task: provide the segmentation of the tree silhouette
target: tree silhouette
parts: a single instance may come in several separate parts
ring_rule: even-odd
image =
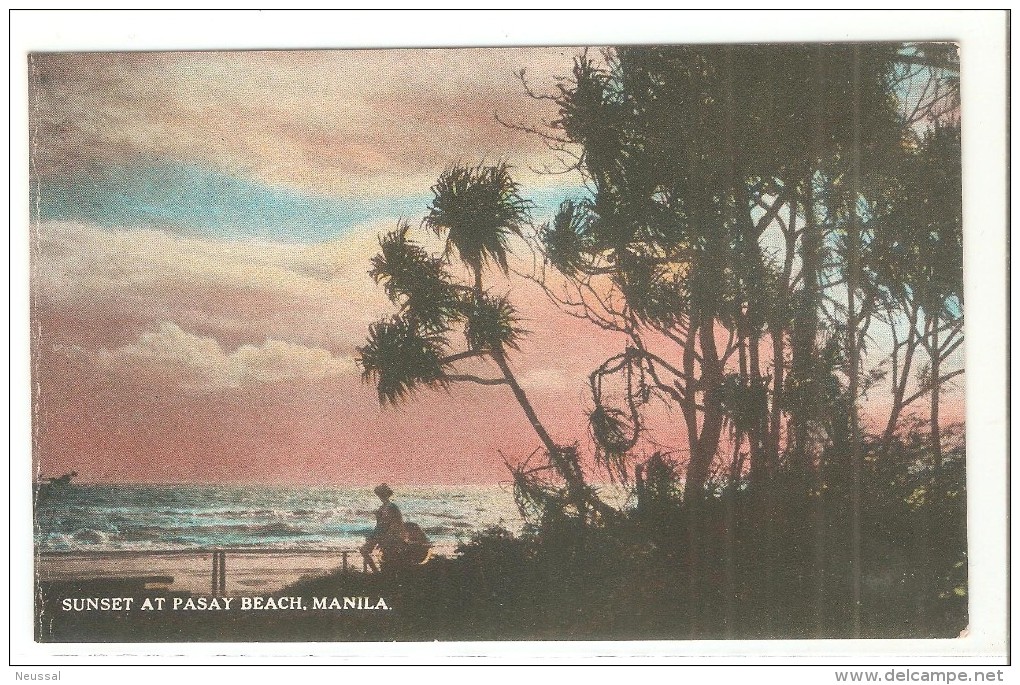
[[[906,255],[882,248],[887,222],[898,216],[923,217],[927,211],[895,190],[909,185],[929,153],[916,144],[918,128],[951,115],[955,83],[948,71],[953,50],[934,45],[848,45],[623,47],[577,58],[572,80],[560,82],[552,97],[561,109],[546,140],[564,155],[575,145],[572,166],[585,177],[586,193],[565,203],[534,238],[548,268],[567,278],[566,288],[540,270],[532,275],[564,311],[627,337],[626,346],[592,373],[591,437],[603,462],[622,475],[647,443],[647,414],[661,402],[675,409],[681,420],[675,430],[688,444],[683,490],[687,519],[688,575],[697,576],[706,533],[698,512],[714,478],[743,481],[745,454],[757,515],[766,523],[757,530],[765,592],[771,592],[776,564],[799,566],[813,579],[818,631],[824,631],[827,578],[846,573],[851,626],[861,632],[865,461],[871,448],[859,415],[861,399],[881,376],[881,369],[866,370],[872,322],[884,315],[903,323],[903,312],[890,313],[887,284],[877,288],[870,261],[878,251],[904,271]],[[780,554],[772,527],[780,474],[805,508],[789,524],[814,545]],[[954,344],[944,344],[944,326],[933,325],[915,344],[952,353]],[[927,168],[928,176],[959,169],[958,147]],[[827,512],[825,490],[836,483],[847,492],[839,511]],[[937,230],[948,243],[941,262],[961,256],[949,228]],[[841,528],[846,543],[831,550],[832,527]],[[921,277],[902,273],[890,277],[902,286]],[[939,212],[958,220],[959,206]],[[934,372],[934,388],[950,377]],[[772,346],[771,359],[763,359],[762,344]],[[925,77],[934,85],[913,89]],[[697,601],[695,584],[687,600]]]
[[[690,635],[815,636],[957,634],[966,609],[962,435],[939,414],[943,387],[962,372],[950,359],[962,342],[962,256],[958,82],[949,45],[833,45],[628,47],[581,54],[553,94],[528,93],[554,101],[560,110],[544,138],[584,180],[584,187],[538,227],[505,165],[454,167],[437,180],[423,226],[445,242],[436,255],[415,241],[406,222],[381,238],[371,273],[393,302],[397,313],[373,324],[359,360],[383,403],[405,401],[419,389],[438,389],[462,382],[508,387],[538,436],[541,462],[511,465],[520,506],[541,516],[520,562],[541,576],[558,564],[582,576],[614,554],[660,592],[674,623]],[[622,342],[589,375],[588,431],[593,455],[611,479],[632,489],[632,502],[619,511],[604,504],[581,470],[581,446],[551,436],[514,374],[509,360],[526,334],[510,299],[491,290],[492,274],[524,275],[540,285],[561,310]],[[889,389],[891,412],[872,423],[864,409],[871,396]],[[539,255],[530,274],[511,259],[511,247],[528,243]],[[474,361],[491,361],[499,373],[486,378],[469,372]],[[913,410],[929,400],[924,422]]]
[[[516,474],[525,496],[551,498],[569,507],[583,520],[614,514],[585,482],[576,447],[557,443],[543,424],[507,360],[507,350],[516,350],[523,335],[516,309],[506,296],[493,294],[484,288],[483,274],[490,263],[504,273],[508,272],[509,239],[520,234],[529,220],[529,203],[523,199],[506,163],[493,166],[455,166],[443,174],[432,188],[433,197],[423,224],[446,242],[442,256],[434,256],[409,237],[410,227],[406,222],[380,238],[380,252],[372,260],[371,275],[398,308],[398,314],[370,325],[366,344],[358,350],[365,381],[376,384],[381,403],[404,401],[418,386],[436,390],[457,382],[508,386],[541,442],[549,462],[564,487],[550,493],[533,488],[521,469]],[[454,370],[458,363],[483,358],[493,361],[501,375],[487,378]],[[454,256],[470,271],[470,284],[458,283],[449,270]],[[463,336],[465,349],[454,353],[453,334],[459,331]]]

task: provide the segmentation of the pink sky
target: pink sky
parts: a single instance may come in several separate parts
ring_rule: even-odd
[[[281,241],[236,225],[187,224],[203,207],[183,207],[174,220],[111,226],[107,208],[88,203],[120,201],[124,185],[105,187],[110,178],[129,180],[141,165],[182,169],[199,168],[264,189],[266,197],[370,199],[424,197],[437,175],[454,163],[508,160],[526,191],[576,187],[577,178],[536,174],[528,169],[556,162],[540,139],[501,126],[494,117],[535,124],[558,115],[548,102],[524,98],[514,72],[526,67],[529,81],[551,87],[555,75],[568,74],[574,49],[485,50],[51,55],[32,59],[34,181],[41,196],[60,199],[60,217],[40,215],[33,230],[32,275],[36,471],[45,476],[76,470],[82,480],[107,482],[488,483],[509,479],[500,454],[521,459],[540,444],[506,387],[455,386],[450,392],[422,392],[401,408],[380,408],[374,388],[363,384],[353,359],[370,323],[393,309],[367,275],[379,232],[392,229],[397,217],[383,212],[312,240]],[[586,375],[621,346],[619,341],[556,310],[533,284],[493,277],[495,291],[510,293],[531,333],[510,361],[557,442],[588,444]],[[666,424],[654,436],[667,446],[684,446],[683,431]],[[129,210],[142,217],[152,201],[145,181]],[[961,394],[947,398],[944,417],[962,416]],[[157,202],[172,203],[176,188],[155,188]]]
[[[507,388],[455,386],[450,393],[423,391],[405,406],[380,408],[374,388],[363,383],[353,360],[370,323],[392,308],[366,274],[377,231],[369,229],[362,240],[344,238],[342,251],[333,244],[302,246],[253,244],[175,237],[154,231],[109,232],[83,225],[44,224],[35,277],[37,416],[36,464],[44,475],[77,470],[85,480],[141,482],[243,482],[251,479],[290,483],[341,483],[400,482],[485,483],[508,478],[499,450],[511,458],[525,456],[540,444]],[[531,333],[512,360],[522,383],[559,441],[585,440],[586,375],[619,344],[556,310],[532,284],[495,278],[496,291],[511,291],[521,304],[522,324]],[[306,275],[327,264],[324,278]]]

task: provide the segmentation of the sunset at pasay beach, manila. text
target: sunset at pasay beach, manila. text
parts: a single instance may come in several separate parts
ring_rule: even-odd
[[[390,610],[394,607],[383,597],[359,596],[319,596],[310,598],[301,596],[240,596],[236,597],[110,597],[64,598],[61,603],[62,610],[69,612],[96,611],[170,611],[179,612],[202,611],[304,611],[309,609],[320,610]]]

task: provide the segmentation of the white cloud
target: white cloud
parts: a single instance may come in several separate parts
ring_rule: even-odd
[[[335,356],[327,350],[271,339],[259,346],[244,345],[229,353],[216,339],[192,334],[173,323],[164,323],[142,333],[136,341],[111,350],[103,348],[91,353],[78,348],[66,351],[92,358],[98,365],[108,370],[125,373],[157,373],[162,376],[176,378],[183,386],[195,389],[237,388],[255,384],[304,379],[317,379],[354,373],[356,368],[352,358]]]
[[[560,178],[528,172],[554,162],[540,137],[502,126],[493,115],[497,112],[507,121],[538,125],[557,116],[554,102],[526,97],[516,74],[525,67],[531,84],[540,91],[555,88],[555,77],[570,75],[575,48],[501,48],[465,50],[272,51],[262,52],[53,53],[33,56],[32,121],[39,132],[33,151],[36,167],[46,173],[89,168],[97,162],[128,166],[140,159],[184,159],[261,178],[269,182],[335,194],[378,196],[427,189],[442,169],[458,160],[507,159],[519,169],[518,180],[544,185]]]
[[[176,236],[155,230],[132,229],[108,230],[85,224],[66,222],[45,222],[35,227],[32,266],[32,290],[39,306],[72,311],[87,318],[93,313],[110,314],[153,324],[171,319],[188,329],[239,335],[246,340],[285,339],[316,345],[349,349],[364,337],[366,326],[391,308],[382,291],[367,275],[370,257],[378,250],[377,234],[393,227],[387,223],[367,225],[348,237],[324,243],[302,245]]]
[[[35,283],[41,294],[57,298],[100,295],[126,288],[164,287],[168,278],[186,282],[201,282],[219,286],[279,290],[296,296],[324,292],[331,284],[368,291],[374,287],[366,275],[369,255],[374,251],[377,233],[393,227],[386,225],[366,226],[349,237],[307,245],[185,237],[150,229],[107,230],[75,222],[43,222],[35,230],[34,263]]]

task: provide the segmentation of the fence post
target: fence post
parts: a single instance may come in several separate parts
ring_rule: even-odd
[[[225,581],[226,573],[226,562],[225,564],[226,555],[225,551],[220,551],[219,564],[219,592],[220,596],[225,596],[226,579]]]
[[[211,592],[213,597],[217,596],[219,585],[219,567],[218,563],[219,551],[213,551],[212,558],[212,569]]]
[[[225,551],[215,550],[212,555],[212,564],[211,591],[213,597],[221,596],[225,596],[225,577],[226,573],[225,556]]]

